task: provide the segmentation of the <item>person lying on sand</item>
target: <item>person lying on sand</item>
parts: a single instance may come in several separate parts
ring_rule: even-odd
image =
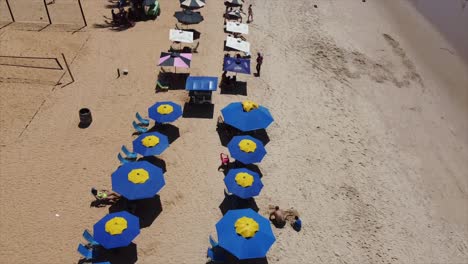
[[[96,200],[109,202],[113,203],[117,202],[120,198],[120,195],[117,194],[113,192],[111,192],[107,190],[98,190],[94,188],[92,188],[91,191]]]
[[[270,206],[270,214],[269,218],[275,226],[281,228],[285,226],[286,222],[286,216],[284,211],[277,206]]]

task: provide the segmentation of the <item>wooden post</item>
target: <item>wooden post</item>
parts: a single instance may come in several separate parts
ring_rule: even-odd
[[[10,15],[13,22],[15,22],[15,20],[10,6],[9,1],[10,0],[6,0],[7,6],[9,10]]]
[[[47,5],[46,0],[43,0],[44,6],[46,10],[47,16],[48,17],[49,25],[52,24],[52,23],[49,12]]]
[[[82,17],[84,22],[84,26],[86,27],[87,26],[87,22],[85,17],[84,12],[82,8],[81,0],[78,0],[78,2],[80,9]]]

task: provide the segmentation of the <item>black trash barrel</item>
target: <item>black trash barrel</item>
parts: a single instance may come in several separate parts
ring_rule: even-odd
[[[83,108],[79,110],[80,121],[79,126],[81,128],[85,128],[89,127],[92,121],[91,111],[87,108]]]

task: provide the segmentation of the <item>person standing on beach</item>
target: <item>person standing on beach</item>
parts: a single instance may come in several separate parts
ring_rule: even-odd
[[[257,63],[256,67],[257,73],[257,77],[260,77],[261,66],[263,62],[263,57],[260,52],[258,52],[257,59],[256,58]]]
[[[249,5],[248,12],[248,16],[247,23],[253,22],[253,16],[252,5]]]

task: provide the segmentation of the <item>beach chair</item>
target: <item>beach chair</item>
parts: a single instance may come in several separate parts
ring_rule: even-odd
[[[136,117],[140,123],[140,125],[148,126],[150,122],[150,120],[148,119],[143,118],[137,111],[136,116]]]
[[[132,124],[135,129],[138,133],[144,133],[148,131],[148,129],[140,126],[139,126],[134,120]]]
[[[85,229],[83,233],[83,237],[87,242],[88,240],[88,242],[91,247],[97,246],[101,245],[95,240],[94,239],[90,232],[86,229]]]
[[[211,245],[213,248],[218,246],[218,243],[213,239],[211,235],[209,237],[209,241]]]
[[[212,262],[213,263],[223,263],[225,262],[225,258],[224,253],[223,255],[220,248],[213,249],[215,248],[208,248],[207,252],[207,256]],[[220,250],[215,250],[218,249]]]
[[[91,260],[93,257],[93,250],[91,249],[87,249],[84,245],[80,244],[79,245],[77,251],[87,260]]]
[[[121,149],[123,153],[128,157],[126,158],[132,159],[136,159],[137,157],[137,153],[129,151],[126,147],[125,145],[122,145]]]
[[[160,80],[157,80],[156,89],[158,91],[168,91],[169,89],[169,85],[166,85],[162,84]]]
[[[194,53],[198,53],[198,48],[200,44],[200,42],[199,40],[193,49],[192,47],[192,52]]]
[[[123,164],[131,162],[130,161],[126,159],[119,153],[118,156],[118,158],[122,165]]]

